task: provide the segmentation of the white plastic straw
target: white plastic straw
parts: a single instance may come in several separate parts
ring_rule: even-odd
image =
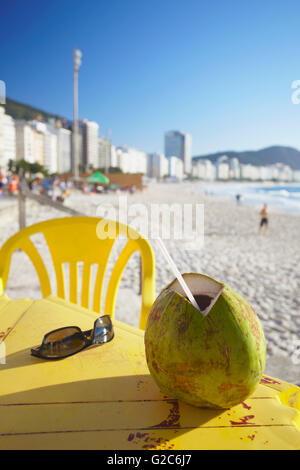
[[[163,242],[160,237],[157,237],[156,240],[159,246],[170,266],[174,274],[178,280],[182,287],[187,297],[194,307],[200,311],[200,309],[193,295],[176,266],[174,262],[170,256]]]

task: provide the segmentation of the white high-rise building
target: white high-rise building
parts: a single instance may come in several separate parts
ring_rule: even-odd
[[[230,176],[230,170],[228,158],[226,155],[225,155],[218,157],[218,158],[216,162],[216,178],[219,180],[228,180]]]
[[[229,173],[230,179],[240,179],[240,164],[238,158],[234,157],[229,159]]]
[[[261,172],[260,171],[260,167],[255,166],[251,164],[241,164],[240,167],[241,175],[241,179],[244,180],[248,180],[255,181],[260,179]]]
[[[216,167],[210,160],[202,158],[193,162],[193,166],[192,175],[197,178],[209,181],[212,181],[216,179]]]
[[[44,165],[50,174],[58,172],[58,141],[56,129],[49,125],[46,125],[45,138],[45,161]]]
[[[16,131],[14,119],[10,116],[6,114],[4,108],[0,105],[0,168],[6,169],[9,160],[16,160]]]
[[[117,166],[125,173],[137,173],[147,175],[147,154],[137,149],[125,146],[116,148]]]
[[[199,179],[206,180],[206,168],[205,159],[199,159],[195,161],[194,161],[192,165],[192,176]]]
[[[184,176],[184,168],[183,161],[179,158],[175,156],[172,156],[168,158],[169,166],[169,176],[178,180],[182,180]]]
[[[190,134],[186,133],[185,135],[184,133],[184,150],[183,163],[184,173],[189,174],[191,173],[192,167],[192,138]]]
[[[175,156],[181,159],[183,163],[184,171],[186,174],[190,174],[192,170],[191,163],[191,135],[186,133],[186,134],[182,133],[178,131],[170,131],[165,133],[165,156],[168,158]]]
[[[98,151],[99,167],[102,168],[109,170],[108,169],[113,166],[112,163],[112,145],[110,140],[103,137],[99,137],[98,140]]]
[[[261,166],[259,167],[260,173],[260,180],[265,181],[271,180],[272,178],[272,174],[269,167],[267,166]]]
[[[57,157],[58,167],[57,169],[58,173],[67,173],[71,172],[72,168],[71,156],[72,140],[72,134],[70,130],[63,128],[58,128],[56,132],[57,132]]]
[[[44,122],[33,120],[35,121],[30,121],[30,124],[33,131],[34,141],[34,152],[33,150],[34,157],[34,161],[44,166],[45,166],[45,141],[46,125]]]
[[[92,167],[95,168],[99,168],[99,143],[98,141],[99,127],[98,123],[92,121],[84,120],[79,122],[79,126],[82,130],[83,140],[82,139],[83,153],[83,166],[86,168]]]
[[[41,121],[33,120],[31,123],[32,130],[33,128],[35,132],[35,152],[34,156],[36,161],[42,164],[50,174],[58,172],[58,146],[57,129],[51,125]],[[41,150],[42,140],[37,134],[43,135],[43,141],[44,149],[43,162],[41,156]]]
[[[205,170],[206,180],[211,181],[215,180],[216,178],[216,168],[214,164],[210,160],[206,159],[205,160]]]
[[[157,178],[158,180],[168,175],[169,171],[169,162],[165,155],[157,153],[152,153],[154,154],[148,154],[147,157],[147,176],[150,178]]]
[[[16,160],[24,160],[30,163],[35,163],[34,144],[34,134],[33,130],[30,125],[26,122],[21,120],[15,120],[16,130]]]
[[[109,165],[113,168],[117,168],[118,166],[117,154],[115,145],[111,145],[111,165]]]
[[[33,148],[34,162],[36,162],[44,166],[45,164],[45,134],[42,132],[38,131],[35,129],[33,129]]]
[[[293,179],[293,172],[290,166],[282,163],[277,163],[276,166],[278,170],[278,180],[284,182],[291,182]]]

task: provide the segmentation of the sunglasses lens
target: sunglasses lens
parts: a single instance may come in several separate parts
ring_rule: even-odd
[[[69,328],[63,328],[59,330],[49,333],[45,338],[41,349],[41,353],[45,356],[55,358],[63,357],[76,352],[83,348],[86,344],[86,340],[82,332],[79,328],[75,327],[71,327]]]
[[[107,315],[101,317],[96,320],[94,326],[93,343],[96,344],[100,344],[105,343],[111,340],[114,336],[112,324],[110,317]]]

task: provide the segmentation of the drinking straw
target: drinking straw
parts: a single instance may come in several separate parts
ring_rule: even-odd
[[[160,237],[157,237],[156,240],[161,250],[169,264],[174,274],[178,280],[184,291],[185,292],[188,299],[196,309],[197,309],[202,313],[192,293],[184,280],[182,276],[171,257],[168,252],[165,246],[165,245]]]

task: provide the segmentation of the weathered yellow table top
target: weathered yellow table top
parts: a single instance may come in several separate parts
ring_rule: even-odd
[[[94,313],[53,296],[40,300],[23,299],[11,302],[4,294],[0,299],[0,347],[6,351],[6,365],[1,357],[0,366],[0,449],[168,449],[172,450],[207,449],[300,449],[300,388],[265,375],[254,394],[244,402],[227,410],[216,410],[196,408],[163,395],[149,373],[145,359],[143,331],[114,320],[115,338],[109,343],[88,348],[77,354],[59,361],[47,361],[31,356],[30,348],[40,344],[45,333],[63,326],[76,325],[86,330],[92,328],[95,317]]]

